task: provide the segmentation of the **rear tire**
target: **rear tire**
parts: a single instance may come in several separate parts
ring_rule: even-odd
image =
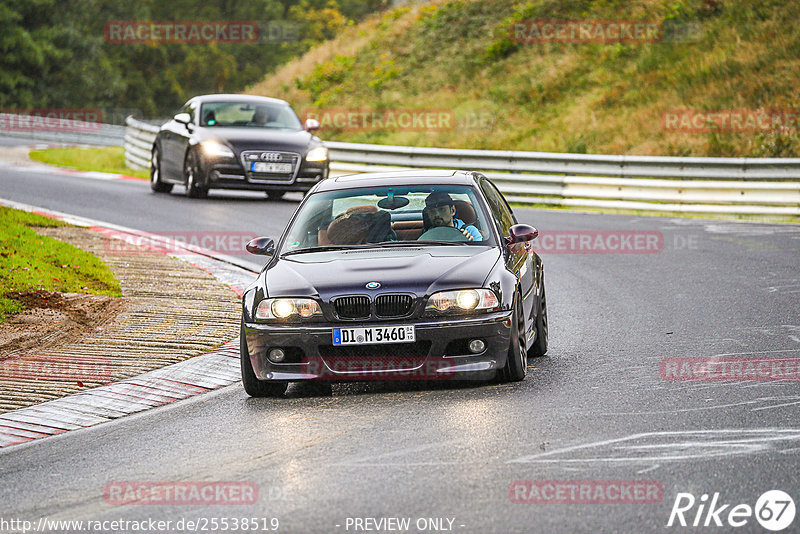
[[[155,145],[151,154],[150,181],[151,190],[157,193],[169,193],[173,188],[173,184],[164,183],[161,179],[161,158],[159,149]]]
[[[537,315],[536,322],[536,337],[534,343],[529,352],[529,357],[541,357],[545,355],[548,349],[548,328],[547,311],[545,287],[543,278],[542,283],[542,290],[539,315]]]
[[[192,198],[205,198],[208,194],[208,188],[199,183],[200,179],[197,161],[197,156],[194,151],[190,151],[185,160],[184,167],[184,177],[186,188],[186,195]]]
[[[277,201],[282,200],[286,192],[284,191],[266,191],[266,195],[269,200],[273,201]]]
[[[288,382],[268,381],[260,380],[255,376],[247,347],[244,329],[244,325],[242,325],[240,335],[240,358],[242,381],[245,390],[248,395],[252,397],[280,397],[285,393],[288,387]]]
[[[521,304],[521,300],[518,295],[515,300],[514,311],[512,315],[512,327],[506,366],[502,369],[502,377],[504,381],[515,382],[524,380],[527,372],[527,354],[525,350],[525,338],[524,317]]]

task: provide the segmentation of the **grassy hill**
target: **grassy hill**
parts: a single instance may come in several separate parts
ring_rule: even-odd
[[[430,131],[324,129],[320,134],[325,139],[357,142],[429,146],[621,154],[720,156],[800,156],[798,128],[755,132],[693,133],[662,128],[662,115],[669,110],[800,109],[800,2],[739,0],[537,0],[526,2],[515,0],[442,0],[400,7],[345,29],[336,39],[323,43],[248,89],[247,93],[273,96],[290,101],[299,112],[310,109],[421,109],[449,110],[457,127]],[[654,21],[671,25],[691,23],[696,30],[689,39],[648,42],[523,43],[512,40],[511,23],[530,19]]]

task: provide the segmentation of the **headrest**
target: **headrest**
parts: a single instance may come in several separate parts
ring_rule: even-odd
[[[475,210],[471,203],[465,201],[459,200],[455,200],[454,205],[456,209],[456,213],[455,217],[463,221],[467,225],[473,224],[477,219],[477,215]]]
[[[330,223],[327,232],[327,237],[331,244],[338,245],[344,245],[361,244],[365,243],[370,229],[369,225],[365,219],[361,217],[340,216]]]
[[[373,205],[364,205],[360,206],[354,206],[347,209],[345,213],[349,214],[358,213],[368,213],[377,212],[378,208]]]

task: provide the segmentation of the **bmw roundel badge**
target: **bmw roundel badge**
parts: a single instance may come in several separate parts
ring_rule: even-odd
[[[378,282],[370,282],[366,284],[366,288],[369,289],[377,289],[381,287],[381,284]]]

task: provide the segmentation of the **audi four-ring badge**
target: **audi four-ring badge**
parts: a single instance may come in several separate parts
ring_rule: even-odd
[[[199,96],[188,101],[173,118],[161,127],[152,148],[150,173],[152,190],[161,193],[170,192],[176,183],[184,186],[189,197],[205,197],[210,189],[221,188],[264,191],[269,199],[280,199],[288,191],[306,192],[318,182],[328,177],[329,169],[328,151],[321,140],[311,133],[320,127],[316,120],[310,119],[303,125],[294,111],[286,101],[264,97],[220,94]]]
[[[244,291],[240,344],[242,380],[247,393],[252,396],[282,396],[290,382],[299,381],[494,379],[517,381],[525,378],[528,358],[546,354],[548,327],[543,264],[530,243],[539,234],[535,228],[519,223],[498,189],[480,173],[457,171],[406,171],[355,175],[327,179],[314,186],[296,210],[279,241],[264,236],[247,244],[247,251],[264,256],[267,262],[257,279]]]

